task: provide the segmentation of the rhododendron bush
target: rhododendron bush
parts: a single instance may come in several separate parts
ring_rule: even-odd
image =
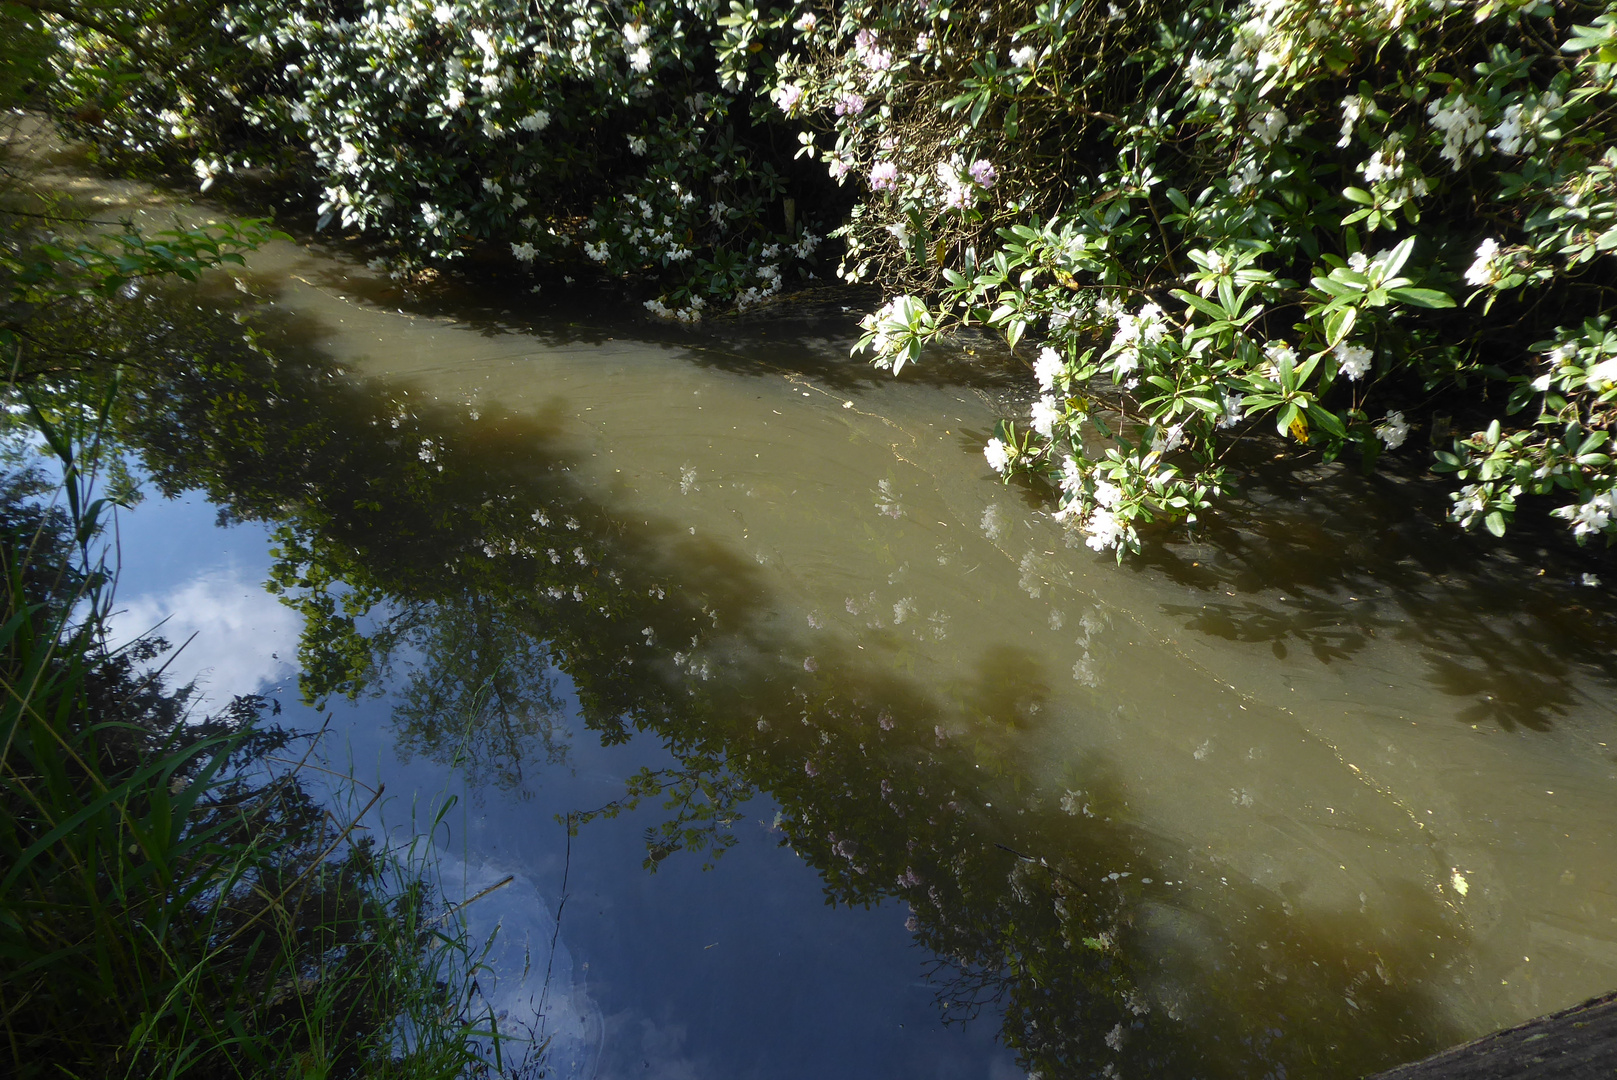
[[[1501,534],[1525,498],[1566,519],[1579,539],[1617,529],[1608,441],[1617,386],[1617,340],[1608,327],[1617,226],[1611,122],[1617,20],[1609,5],[1269,0],[1247,4],[1058,2],[1043,4],[844,9],[833,44],[797,39],[772,63],[825,131],[820,150],[834,171],[865,178],[870,193],[846,223],[845,275],[874,278],[902,293],[866,320],[861,346],[897,372],[931,342],[968,323],[994,327],[1028,359],[1040,394],[1026,415],[1005,422],[984,451],[990,468],[1047,478],[1057,508],[1098,550],[1136,548],[1141,523],[1202,514],[1227,485],[1224,457],[1237,438],[1266,428],[1301,451],[1373,464],[1382,452],[1431,443],[1437,469],[1454,475],[1453,519]],[[865,98],[862,109],[828,123],[851,93]]]
[[[397,2],[247,0],[193,11],[177,4],[114,39],[78,24],[64,24],[65,47],[58,58],[57,110],[110,155],[164,157],[194,172],[203,191],[238,170],[268,168],[315,191],[321,222],[391,241],[400,272],[456,257],[478,244],[498,243],[526,264],[572,255],[608,273],[646,275],[665,287],[649,305],[660,314],[694,321],[710,301],[745,305],[775,294],[810,260],[821,240],[785,197],[785,180],[767,155],[758,155],[745,106],[719,84],[711,49],[713,8],[700,0],[621,8],[579,1],[530,7],[486,0],[404,0]]]
[[[504,242],[526,263],[569,258],[660,283],[651,311],[683,319],[760,300],[819,267],[883,287],[889,301],[865,319],[859,349],[896,374],[963,325],[997,330],[1029,370],[1030,411],[1004,421],[984,451],[990,468],[1047,483],[1053,510],[1099,551],[1136,549],[1143,525],[1203,515],[1226,489],[1229,448],[1254,434],[1327,459],[1420,454],[1453,479],[1453,520],[1502,534],[1519,510],[1558,516],[1578,540],[1617,535],[1610,434],[1617,397],[1617,337],[1607,313],[1617,282],[1617,154],[1612,141],[1617,5],[1453,0],[1109,0],[804,4],[408,2],[244,2],[198,16],[185,64],[156,69],[131,42],[65,24],[60,108],[105,146],[188,161],[203,185],[243,165],[267,166],[306,177],[341,224],[389,238],[405,262],[445,260],[475,242]],[[84,108],[107,68],[142,72],[120,99]]]

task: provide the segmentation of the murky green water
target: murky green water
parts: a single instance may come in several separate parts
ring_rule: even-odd
[[[1043,1075],[1354,1077],[1617,986],[1617,731],[1612,704],[1613,594],[1576,580],[1585,569],[1519,542],[1504,555],[1447,529],[1430,491],[1337,468],[1269,469],[1197,540],[1176,533],[1122,569],[1070,538],[1029,493],[999,485],[979,453],[996,417],[1019,408],[1023,381],[995,355],[932,357],[897,381],[847,358],[853,316],[814,304],[685,333],[646,323],[581,289],[554,296],[485,280],[412,297],[344,255],[282,244],[253,258],[234,306],[251,315],[270,356],[225,348],[138,380],[143,410],[126,434],[162,484],[203,491],[232,516],[279,526],[279,587],[308,617],[303,667],[317,694],[388,689],[390,734],[408,753],[460,764],[473,788],[543,790],[580,745],[659,745],[652,778],[685,800],[653,815],[644,857],[666,867],[746,829],[740,806],[756,790],[780,807],[771,838],[790,842],[836,903],[905,902],[942,1011],[990,1027]],[[682,920],[690,908],[655,903],[662,872],[638,917]]]

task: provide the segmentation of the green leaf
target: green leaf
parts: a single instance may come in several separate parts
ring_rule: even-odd
[[[1345,340],[1355,325],[1358,309],[1348,306],[1344,306],[1330,312],[1325,319],[1326,338],[1328,346],[1335,347]]]
[[[1440,290],[1414,287],[1402,287],[1388,290],[1390,296],[1413,306],[1432,309],[1452,308],[1456,306],[1454,299],[1448,294]]]
[[[1340,299],[1355,298],[1362,294],[1363,290],[1354,286],[1323,277],[1315,277],[1311,279],[1311,285],[1330,296]]]
[[[1337,438],[1344,438],[1346,434],[1346,428],[1338,415],[1332,411],[1328,410],[1317,404],[1310,404],[1306,411],[1309,418],[1313,421],[1315,426]]]
[[[1397,274],[1402,268],[1412,253],[1415,245],[1415,237],[1409,237],[1397,245],[1385,256],[1383,261],[1385,277],[1389,278]]]
[[[1190,307],[1215,319],[1226,320],[1230,317],[1225,309],[1208,299],[1184,290],[1174,290],[1172,295],[1186,303]]]

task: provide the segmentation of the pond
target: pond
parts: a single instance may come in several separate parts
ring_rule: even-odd
[[[215,336],[243,319],[262,351],[197,336],[191,360],[131,376],[136,408],[121,435],[157,490],[121,524],[128,626],[173,611],[216,695],[273,686],[294,724],[328,727],[328,760],[388,784],[390,825],[426,819],[447,793],[461,797],[436,839],[465,894],[513,878],[472,908],[478,926],[502,925],[499,992],[512,1010],[540,1012],[561,1076],[1357,1077],[1617,986],[1617,767],[1611,590],[1561,552],[1483,543],[1442,524],[1442,498],[1413,477],[1366,479],[1344,465],[1256,466],[1217,522],[1159,537],[1121,567],[1051,520],[1038,493],[1000,484],[980,453],[997,417],[1026,409],[1027,376],[986,342],[928,356],[897,380],[848,357],[857,317],[834,295],[692,329],[666,327],[581,284],[541,290],[490,267],[409,292],[343,250],[302,242],[266,247],[233,284],[131,302],[159,323],[182,301]],[[63,157],[57,183],[124,209],[149,197],[77,174]],[[159,227],[171,206],[138,210]]]

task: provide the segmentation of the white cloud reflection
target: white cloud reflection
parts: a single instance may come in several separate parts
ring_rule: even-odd
[[[436,854],[438,879],[446,902],[452,905],[494,889],[462,909],[473,948],[491,940],[476,982],[482,999],[498,1019],[501,1030],[520,1038],[530,1034],[536,1045],[544,1045],[545,1075],[570,1080],[596,1077],[604,1033],[600,1011],[584,986],[575,979],[574,961],[557,931],[553,913],[530,877],[473,854],[470,863],[440,849]],[[506,1046],[505,1054],[520,1060],[522,1048]],[[509,875],[512,881],[495,889]]]
[[[195,678],[206,699],[220,705],[234,695],[258,692],[296,672],[289,660],[295,658],[302,618],[266,592],[260,583],[243,578],[238,568],[210,569],[166,594],[143,594],[131,598],[119,597],[111,624],[113,644],[124,644],[149,631],[165,639],[180,652],[164,655],[171,684],[180,686]]]

